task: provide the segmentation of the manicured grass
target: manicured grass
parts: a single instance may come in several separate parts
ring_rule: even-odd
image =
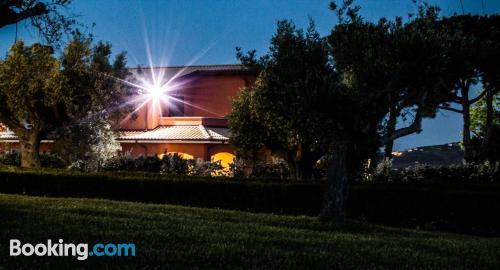
[[[38,268],[59,269],[87,268],[92,269],[242,269],[416,269],[500,269],[500,239],[390,228],[350,221],[342,226],[321,223],[315,218],[256,214],[234,211],[163,205],[145,204],[92,199],[47,198],[0,194],[0,269]],[[80,243],[136,243],[137,257],[91,257],[82,263],[74,257],[9,257],[9,239],[19,239],[24,243],[45,242],[49,239],[55,240],[63,238],[65,243],[71,242]]]

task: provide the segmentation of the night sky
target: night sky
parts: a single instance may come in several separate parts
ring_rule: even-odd
[[[235,47],[239,46],[246,50],[255,49],[262,53],[266,51],[276,26],[276,21],[282,19],[291,19],[300,27],[307,27],[308,17],[314,18],[319,33],[327,35],[337,20],[333,12],[328,9],[328,1],[307,0],[303,1],[270,1],[266,0],[252,1],[218,1],[214,0],[182,1],[162,1],[147,0],[143,1],[121,0],[74,0],[69,12],[78,15],[78,20],[87,25],[97,40],[109,41],[113,44],[114,52],[127,51],[129,65],[173,65],[238,63],[235,57]],[[396,149],[403,149],[415,146],[441,144],[460,140],[461,122],[459,115],[449,112],[440,112],[437,118],[425,120],[422,133],[405,137],[396,141]],[[415,13],[416,9],[411,0],[359,0],[355,2],[362,7],[361,13],[366,19],[375,21],[382,17],[393,18],[397,16],[405,16],[409,13]],[[485,13],[490,14],[500,12],[500,0],[462,0],[465,13],[481,14]],[[462,7],[459,0],[426,1],[439,6],[443,15],[462,14]],[[3,57],[14,40],[15,26],[11,25],[0,29],[0,55]],[[37,35],[22,22],[19,26],[19,37],[29,44],[39,39]]]

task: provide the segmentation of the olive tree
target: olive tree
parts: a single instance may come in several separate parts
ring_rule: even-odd
[[[88,117],[101,114],[107,111],[112,114],[117,110],[110,110],[120,105],[125,93],[128,88],[119,83],[115,78],[124,78],[127,73],[124,54],[117,54],[114,64],[110,62],[111,48],[109,44],[99,43],[92,48],[90,39],[76,38],[68,44],[60,58],[56,57],[50,47],[37,44],[25,46],[23,42],[17,42],[11,49],[6,59],[0,62],[0,121],[9,127],[19,137],[21,154],[21,166],[26,167],[36,167],[40,165],[39,156],[39,149],[41,140],[50,136],[55,137],[69,127],[75,126],[82,121],[87,121]]]

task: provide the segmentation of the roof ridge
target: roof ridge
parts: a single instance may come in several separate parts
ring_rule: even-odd
[[[210,67],[229,66],[245,66],[242,64],[202,64],[198,65],[174,65],[172,66],[164,65],[149,67],[141,67],[142,69],[161,68],[180,68],[199,67]],[[137,69],[140,67],[128,67],[128,69]]]
[[[199,126],[198,124],[198,127],[205,137],[207,139],[212,139],[212,137],[209,132],[208,132],[204,126],[205,125],[200,124]]]

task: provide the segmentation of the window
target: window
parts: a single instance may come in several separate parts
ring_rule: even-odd
[[[180,117],[184,116],[184,97],[182,96],[171,96],[174,98],[169,99],[168,103],[166,106],[162,106],[162,117]]]

